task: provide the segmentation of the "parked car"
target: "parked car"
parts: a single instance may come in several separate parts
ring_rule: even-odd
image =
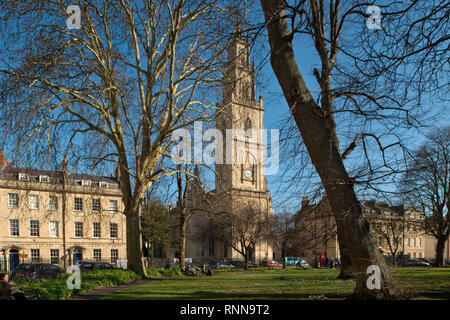
[[[104,262],[100,262],[94,261],[96,262],[86,261],[78,261],[77,263],[79,266],[80,267],[80,271],[83,272],[95,270],[111,270],[116,268],[112,265],[112,264]]]
[[[428,260],[424,258],[418,258],[416,259],[427,263],[431,265],[431,262]]]
[[[307,262],[305,259],[301,258],[298,262],[296,266],[304,269],[308,269],[311,268],[310,264],[308,263]]]
[[[216,264],[212,265],[212,268],[217,270],[218,269],[233,269],[237,267],[229,263],[225,262],[217,262]]]
[[[261,266],[264,267],[282,267],[284,266],[280,263],[274,260],[264,260],[263,262],[262,260]]]
[[[238,268],[244,268],[246,262],[238,260],[240,261],[231,261],[230,264],[231,264]],[[260,266],[254,262],[250,261],[248,261],[248,267],[251,268],[255,268]]]
[[[29,262],[20,264],[12,271],[10,279],[13,280],[21,280],[44,279],[54,279],[60,274],[64,273],[64,270],[57,266],[52,264],[38,263],[30,264]]]
[[[299,257],[285,257],[285,265],[288,266],[297,266],[300,261],[301,258]]]
[[[431,264],[427,262],[417,259],[413,259],[409,260],[403,265],[408,266],[430,266]]]

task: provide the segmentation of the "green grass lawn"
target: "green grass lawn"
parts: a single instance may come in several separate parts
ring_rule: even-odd
[[[352,293],[355,284],[353,280],[336,280],[339,271],[327,269],[301,270],[293,268],[273,270],[248,272],[229,272],[217,273],[211,277],[176,277],[165,280],[157,280],[125,290],[115,292],[102,299],[284,299],[343,299]],[[395,278],[413,295],[414,299],[450,299],[450,268],[443,268],[397,267],[391,269]]]

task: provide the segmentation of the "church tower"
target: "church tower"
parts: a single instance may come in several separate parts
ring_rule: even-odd
[[[256,74],[254,64],[250,65],[250,50],[248,41],[244,39],[239,28],[235,28],[235,37],[228,43],[228,63],[227,70],[224,75],[222,87],[223,93],[222,102],[217,105],[216,122],[216,127],[222,134],[223,151],[221,160],[216,146],[216,160],[215,169],[217,173],[214,190],[205,195],[201,187],[193,183],[189,191],[189,205],[197,212],[189,219],[186,256],[191,257],[198,262],[207,261],[236,260],[243,260],[241,250],[236,249],[236,242],[233,246],[228,242],[202,231],[208,224],[208,216],[212,214],[225,213],[229,214],[244,215],[250,210],[259,215],[262,219],[273,216],[272,201],[267,186],[264,170],[264,104],[261,94],[258,101],[255,97],[256,83]],[[259,261],[273,258],[273,249],[270,239],[261,239],[253,243],[249,255],[250,261]],[[233,238],[232,229],[228,235]],[[216,136],[216,144],[220,142]],[[199,174],[197,167],[195,175]]]
[[[228,67],[223,80],[223,100],[216,118],[216,128],[222,132],[223,138],[223,159],[222,164],[215,164],[218,175],[216,182],[216,192],[223,188],[227,191],[242,190],[265,192],[267,188],[264,173],[264,153],[263,136],[264,106],[261,94],[258,102],[255,98],[256,78],[254,63],[250,66],[249,42],[243,38],[239,28],[235,28],[235,37],[228,44]]]

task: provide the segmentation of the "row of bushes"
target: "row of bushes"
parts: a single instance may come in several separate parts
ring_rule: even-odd
[[[147,275],[150,277],[163,277],[178,276],[182,276],[183,274],[183,272],[181,268],[179,267],[175,267],[171,269],[147,269]]]
[[[269,271],[277,269],[281,269],[282,268],[264,267],[257,267],[253,268],[249,268],[246,270],[243,269],[245,268],[240,268],[222,269],[217,269],[213,271],[216,273],[235,272],[241,272],[245,271],[248,272],[265,271]]]
[[[129,270],[116,269],[114,270],[98,270],[87,272],[81,274],[81,288],[70,290],[67,286],[67,280],[70,274],[62,274],[56,279],[44,280],[46,279],[35,279],[31,281],[17,281],[15,285],[22,287],[25,291],[30,293],[39,291],[41,300],[58,300],[70,298],[72,295],[90,291],[97,287],[111,287],[128,283],[134,280],[142,279],[142,276],[135,273]],[[183,271],[179,266],[171,269],[147,269],[147,273],[149,277],[160,277],[183,276]],[[235,268],[233,269],[224,269],[214,270],[215,273],[236,272],[242,272],[244,268]],[[273,270],[276,268],[266,267],[260,267],[258,268],[250,268],[246,272],[265,271]]]
[[[85,292],[92,290],[96,287],[110,287],[128,283],[134,280],[138,280],[142,278],[142,276],[128,270],[117,269],[115,270],[97,270],[81,274],[81,288],[70,290],[66,284],[69,274],[62,274],[56,279],[44,280],[46,279],[35,279],[31,281],[17,281],[15,285],[22,287],[25,291],[30,293],[38,291],[42,300],[58,300],[70,298],[72,295]]]

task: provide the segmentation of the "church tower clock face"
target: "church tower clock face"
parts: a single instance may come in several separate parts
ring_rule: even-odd
[[[245,169],[244,172],[244,178],[248,180],[251,180],[253,177],[253,171],[250,169]]]

